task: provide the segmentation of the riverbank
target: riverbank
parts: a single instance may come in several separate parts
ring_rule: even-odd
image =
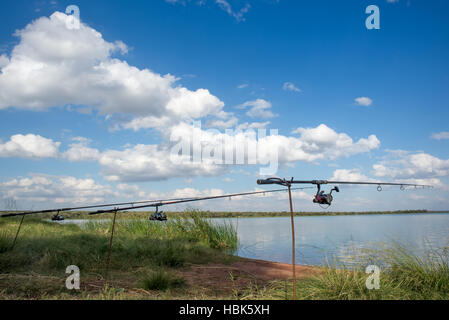
[[[290,299],[292,292],[292,266],[288,264],[240,258],[232,255],[237,245],[236,233],[231,225],[216,226],[201,218],[193,217],[189,220],[173,220],[169,223],[163,223],[135,220],[117,221],[111,255],[108,284],[104,279],[111,229],[110,222],[91,221],[82,227],[73,224],[61,225],[27,217],[20,233],[15,248],[11,247],[20,219],[0,219],[0,299]],[[390,267],[381,271],[380,290],[368,290],[365,284],[367,277],[363,265],[360,269],[342,270],[330,265],[326,267],[296,266],[298,299],[449,299],[449,266],[447,249],[433,252],[426,258],[417,258],[401,247],[386,247],[373,254],[370,263],[387,262]],[[66,289],[65,282],[68,275],[64,272],[69,264],[80,267],[80,290],[70,291]]]
[[[0,274],[0,300],[15,299],[70,299],[93,300],[162,299],[166,300],[177,299],[197,300],[224,299],[238,300],[243,299],[291,299],[291,293],[292,266],[288,264],[233,257],[225,263],[188,264],[180,268],[164,268],[164,272],[158,268],[144,271],[140,268],[131,272],[114,270],[107,285],[101,276],[92,274],[81,275],[79,291],[70,291],[64,288],[67,275],[58,274],[52,275],[46,275],[35,273],[12,273]],[[299,282],[316,273],[322,272],[320,267],[296,266],[296,275]],[[146,275],[142,276],[136,276],[135,272]]]

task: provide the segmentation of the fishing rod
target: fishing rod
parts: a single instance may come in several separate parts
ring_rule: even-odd
[[[56,212],[60,212],[77,210],[82,209],[90,209],[94,208],[107,207],[125,205],[129,205],[154,202],[167,201],[182,200],[191,199],[193,198],[176,198],[172,199],[168,199],[146,200],[130,202],[115,203],[107,204],[93,205],[68,208],[50,209],[34,211],[28,211],[16,213],[3,214],[0,217],[6,217],[21,216],[33,214],[47,213]]]
[[[10,213],[1,215],[0,217],[4,218],[9,217],[30,215],[35,214],[58,212],[70,211],[82,209],[87,209],[125,205],[133,205],[125,208],[116,208],[120,211],[125,210],[129,210],[148,207],[156,207],[167,204],[172,204],[185,202],[190,201],[198,201],[202,200],[213,199],[218,196],[213,197],[205,197],[201,198],[195,197],[178,198],[166,199],[148,200],[128,202],[103,204],[84,206],[75,207],[67,208],[49,209],[43,210],[14,213]],[[217,197],[233,197],[239,195],[247,195],[261,193],[265,193],[285,191],[285,189],[280,189],[278,190],[274,190],[262,191],[254,193],[251,192],[238,194],[232,194],[220,196]],[[156,205],[135,206],[135,204],[141,204],[143,203],[160,203]],[[100,210],[96,212],[112,212],[116,209],[112,209],[110,210]],[[311,187],[305,188],[296,188],[299,189],[306,189]]]
[[[171,200],[166,200],[155,203],[138,206],[127,207],[121,208],[117,208],[105,210],[99,210],[94,212],[90,212],[89,215],[94,215],[104,213],[108,213],[112,212],[129,210],[145,208],[154,207],[158,208],[158,207],[166,205],[177,204],[191,202],[216,199],[236,197],[239,196],[245,196],[259,194],[271,193],[278,192],[287,191],[287,189],[277,189],[273,190],[270,190],[240,193],[204,197],[190,198],[181,200],[169,201]],[[293,188],[290,190],[297,190],[310,189],[314,187],[299,187],[297,188]]]
[[[293,184],[313,184],[317,186],[317,193],[313,199],[313,203],[318,203],[320,206],[325,205],[330,206],[333,200],[332,193],[333,191],[340,192],[339,188],[335,185],[327,194],[321,191],[321,185],[329,184],[333,184],[368,185],[377,185],[377,191],[382,191],[382,185],[400,186],[400,190],[405,190],[405,186],[410,186],[426,188],[433,188],[433,186],[429,185],[412,184],[408,183],[392,182],[374,182],[370,181],[366,182],[360,181],[344,181],[322,180],[295,180],[292,178],[289,180],[283,179],[276,177],[266,179],[261,179],[257,180],[257,184],[261,185],[272,184],[276,184],[286,186],[290,186]]]

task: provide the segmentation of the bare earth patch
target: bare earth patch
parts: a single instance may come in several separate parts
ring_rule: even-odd
[[[288,264],[261,260],[245,259],[239,259],[239,261],[227,265],[221,264],[194,265],[176,273],[185,278],[191,286],[204,290],[209,294],[215,294],[217,297],[241,291],[247,289],[249,285],[255,285],[262,287],[276,280],[285,280],[293,278],[292,265]],[[314,273],[319,272],[319,268],[315,267],[304,266],[296,265],[296,277],[299,279],[312,275]]]

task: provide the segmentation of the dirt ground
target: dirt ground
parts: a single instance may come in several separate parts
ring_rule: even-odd
[[[275,280],[285,280],[293,278],[293,269],[291,264],[280,263],[261,260],[247,259],[242,259],[229,265],[219,264],[193,265],[177,273],[185,278],[194,287],[200,288],[211,294],[216,294],[217,296],[229,294],[238,294],[248,289],[250,285],[261,287],[265,286]],[[299,279],[309,276],[319,271],[319,268],[306,266],[296,265],[296,277]]]

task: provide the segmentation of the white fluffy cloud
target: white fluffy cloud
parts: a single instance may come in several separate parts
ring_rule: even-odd
[[[32,134],[22,135],[23,134],[19,134],[11,136],[10,140],[5,143],[0,143],[0,157],[9,157],[32,158],[53,158],[58,156],[58,149],[60,145],[60,142],[54,142],[53,140],[45,138],[41,136]]]
[[[273,149],[278,149],[278,160],[279,164],[293,163],[299,161],[313,162],[318,160],[335,159],[368,152],[379,147],[380,143],[376,136],[371,135],[367,138],[362,138],[355,142],[346,133],[338,133],[323,124],[315,128],[299,128],[294,131],[300,133],[300,138],[277,135],[268,135],[264,137],[256,137],[252,131],[235,132],[233,136],[224,133],[194,127],[184,123],[170,128],[173,137],[179,137],[180,141],[173,141],[173,143],[186,142],[190,145],[191,137],[195,136],[201,139],[203,158],[199,163],[189,162],[173,163],[170,156],[173,144],[155,145],[138,145],[129,147],[123,150],[110,150],[100,153],[98,161],[102,168],[102,172],[109,181],[139,181],[162,180],[175,177],[216,176],[223,174],[227,169],[227,165],[215,163],[213,157],[204,159],[205,147],[213,148],[217,146],[223,151],[222,158],[227,154],[234,154],[236,145],[246,146],[252,143],[258,142],[257,156],[260,164],[270,160]],[[247,148],[244,157],[248,159]]]
[[[200,190],[193,188],[184,188],[180,189],[176,189],[170,192],[162,193],[150,193],[153,199],[156,195],[160,198],[186,198],[197,197],[218,196],[223,195],[225,194],[223,190],[215,188]]]
[[[163,180],[176,177],[209,176],[217,176],[223,173],[227,168],[223,166],[214,164],[211,160],[198,163],[188,162],[177,164],[170,161],[170,149],[156,145],[137,145],[121,151],[117,150],[108,150],[100,154],[98,161],[102,168],[102,173],[109,181],[142,181]]]
[[[246,113],[246,115],[252,118],[272,118],[277,116],[268,109],[271,109],[272,105],[270,102],[263,99],[255,99],[257,100],[248,101],[242,104],[237,106],[238,109],[242,109],[249,108],[249,109]]]
[[[70,144],[70,149],[63,153],[63,157],[72,162],[83,161],[93,161],[98,159],[99,157],[99,151],[96,149],[90,148],[82,144]]]
[[[355,142],[346,133],[338,133],[325,125],[321,124],[315,128],[298,128],[295,132],[300,133],[300,137],[292,137],[280,135],[269,135],[262,137],[257,137],[257,149],[259,160],[266,161],[273,150],[277,149],[279,155],[278,162],[282,164],[300,161],[313,162],[318,160],[333,159],[350,156],[356,154],[368,152],[379,147],[380,143],[375,135],[371,135],[367,138],[362,138]],[[184,124],[174,128],[173,131],[177,137],[188,137],[193,135],[191,130],[195,130],[195,136],[200,136],[203,145],[218,145],[223,144],[223,150],[225,155],[234,151],[234,144],[223,143],[234,137],[235,145],[248,145],[251,141],[255,141],[256,136],[252,135],[251,131],[245,132],[237,132],[232,137],[222,133],[217,133],[206,131]]]
[[[367,97],[359,97],[355,99],[355,102],[360,105],[365,106],[370,106],[372,104],[373,100]]]
[[[206,127],[213,128],[224,129],[233,127],[237,125],[238,121],[238,120],[234,115],[227,120],[221,120],[219,119],[211,120],[206,123]]]
[[[81,22],[79,29],[72,29],[68,23],[72,17],[56,11],[48,18],[43,16],[15,33],[21,39],[12,51],[10,58],[3,56],[0,59],[1,72],[0,77],[0,109],[12,107],[34,110],[40,110],[70,104],[91,106],[97,108],[101,114],[112,114],[117,113],[128,115],[133,121],[140,121],[141,126],[148,127],[150,120],[157,123],[167,119],[174,120],[196,118],[218,113],[222,110],[224,104],[206,89],[190,90],[176,84],[177,78],[169,74],[163,76],[148,69],[139,69],[130,65],[125,61],[114,58],[115,53],[126,53],[127,49],[126,45],[119,41],[113,43],[105,41],[100,33]],[[132,128],[137,128],[140,124],[135,122],[127,125]]]
[[[36,174],[28,177],[18,178],[2,182],[0,182],[0,199],[12,199],[16,202],[18,210],[60,208],[60,207],[90,205],[107,202],[118,202],[126,199],[141,200],[174,198],[195,197],[200,197],[214,195],[222,195],[225,193],[220,189],[208,189],[200,190],[193,188],[188,188],[178,189],[167,192],[144,192],[137,185],[121,184],[114,186],[100,184],[89,178],[78,178],[70,176],[55,176]]]
[[[449,176],[449,160],[443,160],[431,155],[422,152],[418,153],[411,153],[404,151],[398,151],[394,152],[391,152],[391,157],[378,163],[373,165],[374,174],[379,177],[389,177],[402,180],[402,181],[416,183],[431,184],[439,186],[442,185],[439,179],[440,178]]]
[[[137,197],[141,199],[146,199],[147,195],[144,191],[141,190],[138,185],[131,185],[123,183],[122,184],[118,184],[116,187],[118,191],[122,197],[133,198]]]
[[[231,135],[217,130],[207,130],[185,123],[181,123],[168,129],[164,138],[165,142],[159,145],[150,145],[140,144],[126,147],[122,150],[107,150],[102,152],[88,146],[88,140],[84,138],[79,138],[63,153],[61,157],[70,161],[97,161],[101,167],[101,172],[108,181],[146,181],[163,180],[171,178],[203,176],[218,176],[224,174],[227,170],[228,164],[224,164],[226,155],[235,154],[237,145],[244,150],[244,163],[238,164],[248,164],[248,145],[257,146],[257,164],[262,165],[270,161],[274,161],[272,151],[278,149],[277,163],[282,164],[291,164],[299,161],[312,162],[320,160],[335,159],[368,152],[379,147],[380,143],[375,135],[360,139],[355,142],[346,133],[338,133],[323,124],[313,128],[298,128],[293,132],[300,133],[300,137],[294,137],[275,135],[258,136],[252,125],[245,124]],[[190,151],[192,138],[200,139],[202,158],[197,162],[191,161],[192,152]],[[185,161],[174,162],[172,158],[178,151],[175,145],[187,145],[189,154],[183,156]],[[219,155],[208,154],[212,150],[221,150]],[[259,123],[254,127],[263,127],[267,123]]]
[[[90,140],[82,137],[79,137],[72,139],[78,142],[70,144],[69,149],[62,154],[62,158],[66,159],[71,162],[86,161],[94,161],[99,159],[100,153],[97,149],[91,148],[87,145],[90,143]]]
[[[262,129],[267,127],[270,123],[271,122],[268,121],[264,122],[252,122],[250,123],[246,122],[238,125],[237,128],[239,130],[258,129]]]
[[[339,169],[334,171],[333,175],[329,180],[345,181],[358,182],[379,182],[374,179],[370,178],[363,174],[361,172],[359,169]]]
[[[351,137],[344,133],[338,133],[324,124],[321,124],[315,128],[298,128],[292,132],[300,134],[300,138],[291,138],[283,137],[284,143],[280,144],[288,147],[283,151],[286,155],[290,154],[292,161],[298,160],[313,161],[323,159],[335,159],[341,157],[350,156],[355,154],[368,152],[371,150],[379,148],[380,142],[375,135],[371,135],[366,138],[361,138],[355,143]],[[286,138],[290,143],[285,142]]]
[[[30,177],[14,179],[0,183],[0,190],[4,198],[11,198],[17,201],[19,208],[25,209],[29,203],[48,206],[50,202],[55,205],[60,204],[76,204],[95,203],[102,202],[107,196],[118,196],[118,193],[114,192],[111,187],[98,184],[92,179],[81,179],[69,176],[58,177],[43,175],[35,175]]]
[[[313,128],[297,128],[293,133],[300,133],[299,137],[276,135],[269,133],[265,136],[258,136],[254,129],[264,127],[267,123],[242,124],[233,134],[223,133],[217,130],[205,130],[186,123],[181,123],[168,129],[161,145],[149,145],[141,144],[128,146],[122,150],[109,150],[101,151],[89,146],[90,140],[82,137],[75,138],[66,151],[59,153],[60,143],[52,140],[31,134],[12,136],[10,141],[0,145],[0,157],[17,157],[40,158],[56,157],[73,162],[90,161],[97,161],[101,167],[101,172],[108,181],[150,181],[181,177],[210,176],[218,176],[225,173],[230,163],[225,164],[224,158],[230,154],[234,156],[238,145],[243,151],[244,163],[231,163],[238,164],[248,164],[249,157],[253,155],[257,164],[262,165],[275,161],[279,164],[290,164],[300,161],[311,162],[328,159],[332,160],[370,151],[379,147],[380,143],[376,136],[372,135],[354,142],[347,134],[337,132],[323,124]],[[190,150],[194,136],[201,145],[202,158],[197,162],[190,161],[192,154]],[[175,146],[188,145],[188,154],[183,154],[183,159],[188,161],[173,161],[172,156],[178,152]],[[249,154],[248,149],[251,144],[257,154]],[[274,158],[273,150],[278,150],[278,157]],[[220,154],[214,155],[215,150],[220,150]]]

